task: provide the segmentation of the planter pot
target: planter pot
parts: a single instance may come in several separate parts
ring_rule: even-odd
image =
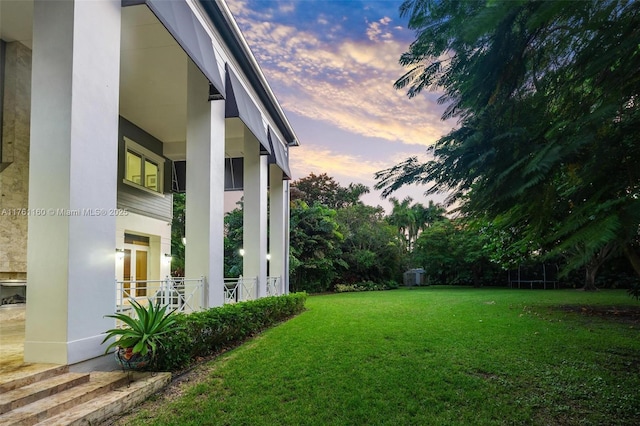
[[[132,352],[132,348],[128,348],[116,347],[114,354],[117,362],[123,369],[130,370],[140,370],[144,369],[150,365],[152,360],[151,352],[141,353],[135,354]]]

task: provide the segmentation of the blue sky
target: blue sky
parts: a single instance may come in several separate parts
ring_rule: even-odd
[[[393,89],[393,82],[405,72],[397,60],[415,38],[413,31],[406,29],[406,19],[400,18],[398,11],[401,1],[302,0],[290,1],[258,0],[226,0],[271,86],[298,135],[301,146],[291,150],[290,163],[295,180],[312,173],[326,173],[345,186],[352,182],[374,187],[374,172],[393,166],[411,155],[426,159],[426,148],[456,124],[439,120],[445,106],[437,105],[438,93],[428,92],[410,100],[404,92]],[[413,186],[398,192],[395,197],[411,196],[416,201],[425,204],[429,201],[423,194],[425,188]],[[362,199],[368,204],[389,207],[389,203],[379,197],[379,192],[373,191]]]

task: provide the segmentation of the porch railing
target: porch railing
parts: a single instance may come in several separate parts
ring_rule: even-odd
[[[241,301],[252,300],[257,298],[257,277],[251,277],[249,278],[241,276],[237,278],[224,278],[224,303],[235,303]]]
[[[281,277],[268,277],[267,280],[267,296],[278,296],[284,294]]]
[[[186,279],[182,277],[173,277],[167,276],[164,280],[116,281],[116,312],[120,312],[133,314],[134,312],[131,306],[131,299],[143,305],[150,303],[158,303],[163,306],[166,306],[179,312],[188,312],[200,310],[204,299],[204,278],[194,279]]]

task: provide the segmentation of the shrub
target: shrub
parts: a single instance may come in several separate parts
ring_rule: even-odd
[[[227,305],[189,314],[175,314],[177,332],[165,336],[162,347],[158,351],[157,368],[166,371],[175,371],[186,368],[198,358],[209,356],[236,345],[251,336],[262,330],[303,311],[307,293],[295,293],[287,295],[261,298],[256,300]]]
[[[380,283],[376,283],[371,281],[365,281],[357,283],[351,284],[337,284],[335,287],[335,292],[339,293],[348,292],[371,291],[377,291],[395,289],[399,287],[398,283],[392,280],[391,280]]]

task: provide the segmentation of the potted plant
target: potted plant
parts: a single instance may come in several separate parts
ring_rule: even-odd
[[[146,307],[134,300],[130,300],[136,315],[135,319],[124,313],[118,313],[106,316],[123,322],[126,326],[122,328],[114,328],[106,331],[106,336],[103,340],[103,344],[112,338],[119,337],[106,348],[105,354],[115,347],[115,356],[117,361],[123,368],[134,369],[142,369],[148,366],[155,358],[158,348],[162,343],[163,335],[175,330],[176,318],[172,315],[174,311],[167,312],[167,306],[160,306],[159,302],[154,305],[150,299]]]

